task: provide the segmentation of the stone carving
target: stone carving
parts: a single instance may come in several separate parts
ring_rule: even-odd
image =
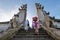
[[[44,14],[43,13],[45,12],[42,11],[44,7],[42,7],[40,3],[35,3],[36,7],[37,15],[40,21],[41,20],[43,23],[45,19],[44,18]]]
[[[43,7],[40,3],[35,3],[37,9],[44,9],[44,5]]]
[[[27,8],[27,4],[24,5],[22,5],[20,9],[19,7],[19,12],[18,13],[14,15],[16,20],[16,25],[20,25],[22,22],[23,24],[26,19],[26,16],[27,12],[26,14]]]

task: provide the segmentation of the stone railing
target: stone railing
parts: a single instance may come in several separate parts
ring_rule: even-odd
[[[4,32],[4,34],[1,38],[0,36],[0,40],[8,40],[12,38],[13,38],[13,35],[14,37],[20,28],[21,28],[22,24],[18,27],[13,29],[9,29],[8,31]]]
[[[41,27],[45,30],[46,30],[47,33],[56,40],[60,40],[60,31],[57,31],[57,29],[51,28],[47,28],[44,26]]]

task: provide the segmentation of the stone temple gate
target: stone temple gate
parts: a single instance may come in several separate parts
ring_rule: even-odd
[[[13,23],[13,27],[15,27],[20,24],[23,23],[24,23],[25,19],[26,20],[27,8],[27,4],[24,5],[20,7],[22,8],[19,8],[19,12],[13,16],[13,19],[11,19]],[[42,6],[38,3],[35,4],[36,8],[36,13],[38,17],[38,19],[44,23],[45,21],[44,11]]]
[[[24,24],[25,20],[26,20],[27,10],[27,4],[22,5],[19,9],[19,11],[16,15],[15,13],[12,19],[9,20],[11,21],[4,22],[0,22],[0,24],[3,24],[0,26],[4,26],[2,25],[9,27],[15,28],[16,27],[20,25],[20,24]],[[47,14],[50,14],[45,11],[43,6],[39,3],[35,3],[36,9],[36,13],[38,17],[38,22],[39,20],[42,21],[42,24],[48,24],[47,26],[49,27],[49,21],[52,21],[54,23],[49,17],[49,15]],[[8,23],[8,26],[7,25]]]
[[[25,24],[24,23],[26,19],[27,9],[27,4],[24,5],[20,7],[22,8],[19,8],[19,12],[13,16],[13,19],[11,19],[13,23],[13,27],[17,27],[16,26],[21,24],[21,23]],[[38,17],[38,20],[42,21],[42,23],[45,23],[46,21],[46,17],[44,17],[48,15],[44,14],[44,7],[40,5],[42,4],[36,3],[35,3],[36,9],[36,13]],[[47,20],[48,20],[48,19],[47,18]],[[49,24],[48,23],[48,25],[49,25]]]
[[[51,20],[55,18],[53,17],[49,17],[49,11],[48,13],[45,11],[43,6],[39,3],[35,3],[36,9],[36,13],[38,17],[38,22],[40,23],[41,21],[42,25],[42,27],[43,28],[39,29],[39,35],[34,35],[34,29],[32,29],[27,32],[25,32],[24,28],[23,30],[25,19],[26,21],[27,8],[27,4],[22,5],[20,9],[19,7],[19,11],[16,15],[15,13],[13,17],[10,21],[6,22],[0,22],[0,26],[5,26],[10,27],[7,31],[3,32],[3,34],[0,38],[0,40],[60,40],[60,34],[58,34],[58,31],[60,33],[60,31],[54,28],[52,28],[48,25],[50,25],[49,22],[50,20],[53,24],[55,20]]]

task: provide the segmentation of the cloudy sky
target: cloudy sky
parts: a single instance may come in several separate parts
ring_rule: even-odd
[[[32,19],[32,17],[36,15],[35,3],[41,3],[42,5],[43,7],[44,5],[44,11],[45,9],[48,13],[48,10],[50,12],[50,16],[55,16],[55,17],[60,19],[60,0],[0,0],[0,22],[5,21],[10,21],[8,20],[12,19],[13,15],[18,13],[18,8],[23,4],[27,4],[27,16],[28,14],[27,18],[30,20]],[[31,22],[32,21],[30,21],[30,22]]]

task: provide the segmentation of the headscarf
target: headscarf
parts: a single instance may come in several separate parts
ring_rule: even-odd
[[[36,16],[32,18],[34,20],[32,21],[37,21],[38,17]]]

